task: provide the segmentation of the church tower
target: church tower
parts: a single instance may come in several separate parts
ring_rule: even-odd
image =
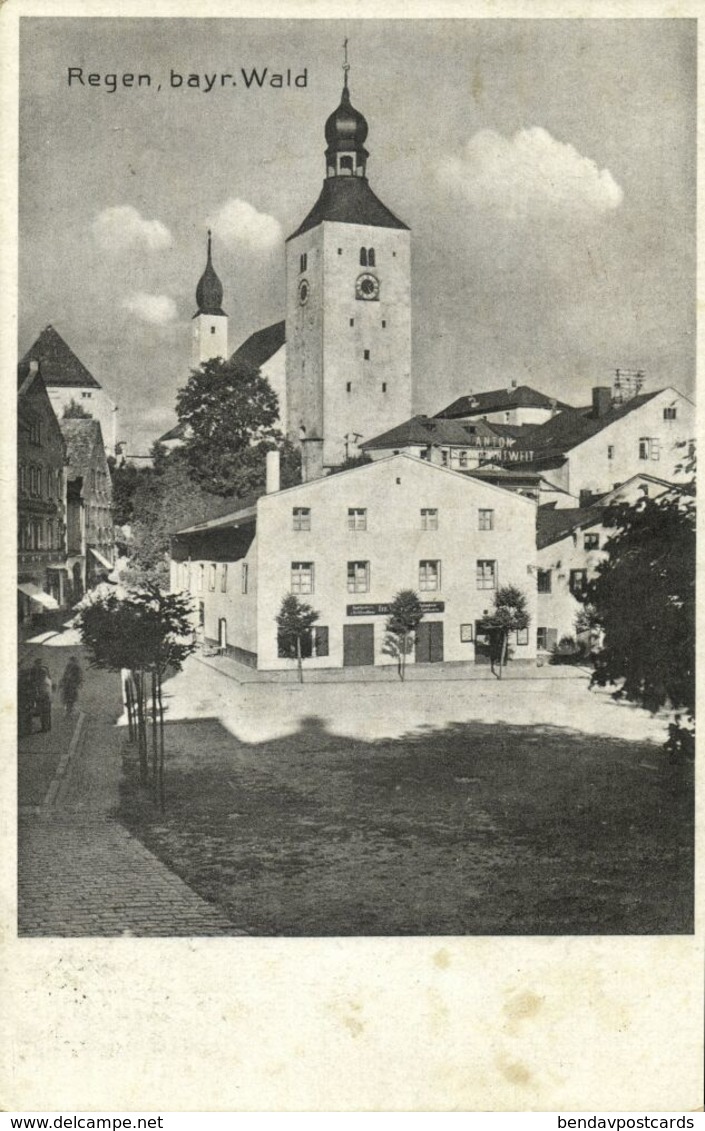
[[[315,447],[318,451],[318,473],[359,454],[359,444],[411,417],[411,405],[410,231],[374,194],[367,180],[367,122],[349,101],[347,49],[341,102],[325,123],[326,173],[319,199],[296,231],[288,238],[286,250],[286,341],[287,433],[293,441],[303,441],[305,456]]]
[[[196,294],[197,310],[193,318],[192,351],[192,366],[196,368],[206,361],[219,357],[228,358],[228,318],[222,308],[223,294],[223,286],[213,267],[211,255],[212,236],[209,229],[207,247],[207,264],[197,286]]]

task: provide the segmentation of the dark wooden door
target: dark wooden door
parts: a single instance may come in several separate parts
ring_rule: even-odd
[[[443,622],[425,622],[421,621],[416,631],[416,663],[425,663],[441,662],[443,658]]]
[[[374,653],[374,624],[344,624],[343,629],[343,660],[344,666],[352,666],[373,665],[375,660]]]
[[[491,660],[490,649],[490,635],[488,630],[482,628],[482,622],[476,620],[475,625],[475,662],[479,664],[490,664]]]

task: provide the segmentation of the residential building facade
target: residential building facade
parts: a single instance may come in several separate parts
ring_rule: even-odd
[[[308,666],[327,668],[396,662],[385,650],[385,627],[391,601],[400,589],[416,590],[426,610],[410,662],[474,660],[486,662],[489,642],[480,628],[484,614],[492,609],[497,588],[513,584],[526,595],[531,621],[535,623],[536,598],[534,577],[536,505],[532,500],[405,454],[396,456],[284,490],[273,490],[234,514],[178,532],[172,543],[172,588],[192,594],[206,640],[264,670],[288,668],[291,662],[280,650],[275,619],[286,593],[294,593],[321,614],[311,635]],[[529,630],[510,642],[516,659],[535,660],[535,637]]]
[[[66,446],[36,361],[21,361],[18,372],[18,421],[17,444],[18,472],[17,484],[18,556],[18,615],[21,623],[29,620],[33,614],[63,606],[68,598],[66,548]]]
[[[74,593],[77,599],[88,589],[103,579],[112,571],[114,563],[114,533],[112,511],[112,484],[99,422],[91,419],[65,418],[60,422],[68,453],[68,561]]]

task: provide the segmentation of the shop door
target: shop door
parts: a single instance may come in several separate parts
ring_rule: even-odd
[[[482,622],[476,620],[475,625],[475,662],[478,664],[484,664],[489,665],[491,661],[490,636],[489,631],[482,628]]]
[[[374,624],[345,624],[343,628],[343,666],[374,665]]]
[[[418,626],[416,632],[416,663],[428,663],[441,662],[443,658],[443,622],[426,622],[422,621]]]

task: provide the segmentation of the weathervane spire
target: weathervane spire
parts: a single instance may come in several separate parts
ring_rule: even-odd
[[[210,228],[207,231],[208,240],[207,241],[207,257],[210,262],[211,256],[211,252],[212,232]]]
[[[350,65],[348,61],[348,38],[346,37],[343,44],[344,52],[344,62],[342,67],[344,74],[344,88],[347,89],[348,83],[348,72],[350,68]]]

